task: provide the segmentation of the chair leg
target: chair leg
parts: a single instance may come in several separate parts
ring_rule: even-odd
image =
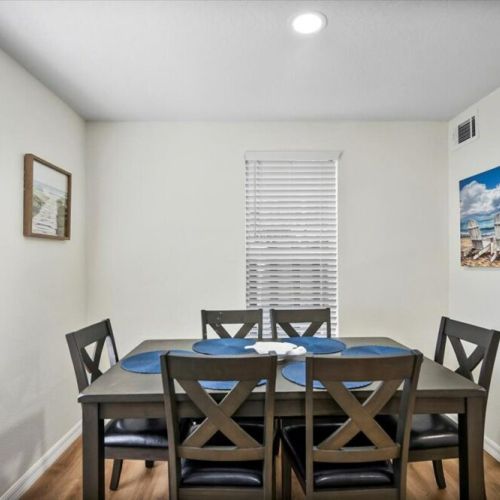
[[[439,489],[445,489],[446,487],[446,482],[443,467],[443,465],[441,460],[435,460],[432,462],[433,466],[435,478],[437,485]]]
[[[273,470],[272,489],[272,500],[276,500],[277,496],[276,495],[276,460],[274,456],[273,459]]]
[[[110,483],[110,489],[114,491],[118,489],[121,473],[123,462],[123,460],[114,460],[113,462],[112,475]]]
[[[154,461],[146,460],[145,463],[146,468],[153,468],[154,466]]]
[[[281,471],[282,493],[282,500],[291,500],[291,464],[286,452],[282,445],[281,454]]]

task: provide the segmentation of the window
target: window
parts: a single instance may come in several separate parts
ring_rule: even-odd
[[[311,308],[330,307],[332,316],[332,331],[337,331],[337,166],[339,154],[334,152],[313,153],[309,152],[295,153],[246,153],[246,300],[248,308],[264,308],[264,329],[269,330],[269,308]]]

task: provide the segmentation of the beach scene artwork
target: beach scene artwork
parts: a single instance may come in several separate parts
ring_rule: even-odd
[[[500,166],[489,170],[463,180],[459,182],[460,192],[460,223],[461,245],[461,265],[471,267],[489,267],[500,268]]]
[[[32,210],[32,229],[33,233],[41,235],[59,236],[64,237],[66,228],[66,224],[68,201],[68,177],[64,174],[36,161],[33,162],[33,187]]]

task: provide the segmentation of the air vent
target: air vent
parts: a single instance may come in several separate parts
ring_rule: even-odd
[[[448,129],[449,135],[449,144],[450,150],[456,150],[463,147],[467,147],[471,143],[479,139],[480,133],[480,125],[478,115],[478,111],[476,107],[471,107],[450,121]]]
[[[475,116],[473,116],[458,125],[457,130],[457,141],[459,145],[475,137],[476,135],[476,120]]]

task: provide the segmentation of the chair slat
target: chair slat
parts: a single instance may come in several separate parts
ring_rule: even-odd
[[[208,325],[220,338],[231,338],[232,336],[223,325],[226,324],[242,324],[241,328],[235,333],[234,338],[244,338],[250,333],[255,326],[257,326],[257,335],[260,340],[263,334],[263,314],[262,309],[257,309],[253,310],[221,310],[217,311],[213,310],[201,310],[202,324],[202,334],[205,339],[208,337]]]
[[[357,449],[347,452],[344,450],[325,450],[314,448],[313,451],[313,458],[315,462],[356,463],[366,463],[368,455],[370,461],[392,460],[401,457],[401,447],[397,442],[394,445],[382,448],[370,447],[357,447]]]
[[[489,343],[489,339],[491,335],[491,330],[474,325],[453,320],[446,318],[446,325],[445,332],[447,337],[455,337],[468,342],[485,347],[487,347]]]
[[[278,326],[290,337],[297,337],[301,336],[297,329],[291,324],[309,323],[302,336],[307,337],[316,334],[321,327],[326,323],[326,334],[328,338],[331,337],[331,313],[330,308],[324,308],[322,309],[270,309],[270,315],[272,334],[273,339],[278,339]]]
[[[186,459],[210,461],[240,461],[263,460],[265,455],[265,449],[261,446],[254,448],[248,448],[240,449],[236,446],[220,447],[222,446],[214,447],[208,446],[200,448],[201,447],[191,447],[183,445],[177,447],[178,457]]]

